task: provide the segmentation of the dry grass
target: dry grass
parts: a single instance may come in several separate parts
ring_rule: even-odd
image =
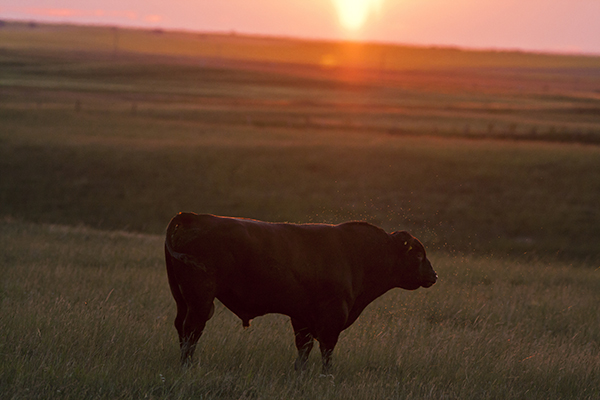
[[[435,253],[431,258],[441,279],[432,289],[413,292],[394,290],[374,302],[351,328],[344,332],[335,353],[334,378],[319,378],[318,350],[311,357],[309,371],[299,377],[293,370],[294,351],[292,330],[286,317],[274,315],[258,318],[246,332],[231,312],[220,305],[201,340],[200,365],[189,372],[179,370],[176,334],[172,324],[175,308],[169,293],[161,255],[161,237],[49,225],[38,226],[5,219],[1,227],[1,322],[4,335],[0,341],[0,383],[4,398],[124,398],[274,398],[359,398],[496,399],[500,398],[591,399],[600,396],[600,338],[597,323],[600,286],[599,271],[555,264],[518,264],[495,259],[455,258]]]

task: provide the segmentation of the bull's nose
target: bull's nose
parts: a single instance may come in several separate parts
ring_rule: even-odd
[[[434,273],[433,276],[432,276],[428,279],[426,281],[422,286],[426,288],[430,287],[437,282],[438,277],[437,273]]]

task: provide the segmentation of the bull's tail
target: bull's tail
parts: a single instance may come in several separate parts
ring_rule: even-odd
[[[169,247],[165,241],[164,252],[165,250],[165,258],[168,280],[171,292],[175,301],[176,301],[178,308],[186,304],[179,284],[179,280],[176,273],[174,263],[174,259],[169,251]]]

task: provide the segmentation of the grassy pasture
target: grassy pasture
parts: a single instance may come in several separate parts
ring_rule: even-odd
[[[339,222],[349,219],[365,219],[389,229],[410,229],[431,248],[460,252],[570,259],[593,264],[598,260],[600,173],[600,147],[590,146],[405,137],[334,130],[266,128],[251,125],[231,126],[151,116],[134,116],[121,112],[98,112],[52,109],[0,110],[5,125],[0,146],[1,159],[0,197],[2,214],[37,222],[84,224],[102,228],[161,233],[172,215],[181,209],[250,217],[274,221],[313,222]]]
[[[90,225],[94,227],[160,233],[172,215],[181,210],[252,217],[275,221],[314,222],[338,222],[348,219],[365,219],[389,229],[410,229],[434,249],[491,254],[560,258],[597,265],[599,254],[600,147],[581,144],[600,141],[600,75],[586,64],[597,59],[555,56],[571,66],[559,69],[549,57],[546,67],[527,69],[525,61],[516,68],[427,69],[380,74],[369,70],[340,70],[288,63],[253,64],[225,59],[195,58],[183,53],[168,58],[162,53],[121,52],[116,55],[96,47],[90,37],[111,32],[109,28],[10,25],[0,30],[0,48],[0,121],[0,214],[31,221]],[[151,46],[168,37],[175,50],[185,36],[136,31]],[[70,47],[56,49],[48,43],[56,35],[76,37]],[[221,39],[207,35],[203,40]]]
[[[199,366],[185,374],[178,368],[178,343],[172,323],[176,309],[167,287],[161,250],[162,236],[93,230],[89,228],[30,224],[5,219],[0,226],[1,282],[0,386],[5,399],[157,398],[181,399],[190,398],[271,398],[275,399],[312,398],[492,399],[505,398],[560,399],[592,399],[600,397],[600,334],[597,317],[600,311],[598,270],[556,264],[507,262],[492,258],[456,257],[437,252],[430,256],[441,278],[432,289],[412,292],[395,289],[371,304],[355,324],[344,332],[334,354],[335,378],[318,378],[320,363],[318,350],[311,355],[309,372],[299,377],[293,370],[295,352],[291,327],[286,317],[273,315],[257,318],[248,330],[220,304],[201,341]]]
[[[259,127],[219,128],[157,118],[140,118],[116,113],[108,120],[105,113],[74,113],[70,111],[5,111],[5,140],[0,146],[2,161],[1,201],[3,214],[38,222],[84,224],[105,228],[161,233],[172,215],[183,209],[280,221],[337,223],[347,219],[365,219],[389,229],[410,229],[433,248],[454,251],[556,257],[595,263],[598,258],[599,225],[597,207],[600,190],[600,148],[593,146],[472,141],[426,138],[407,138],[336,131],[321,132],[271,129],[266,133]]]
[[[218,35],[7,23],[0,31],[0,332],[0,392],[3,398],[422,398],[490,399],[501,398],[597,399],[600,375],[598,309],[600,246],[600,112],[599,58],[429,49],[388,48],[384,58],[371,56],[369,66],[330,56],[336,44]],[[285,316],[259,317],[247,332],[222,305],[209,325],[200,352],[201,366],[189,373],[180,372],[173,319],[175,312],[162,262],[162,233],[171,216],[182,210],[282,221],[335,223],[350,219],[368,220],[388,230],[408,229],[424,241],[441,281],[429,290],[393,291],[375,302],[343,336],[335,353],[335,379],[318,379],[318,350],[311,358],[311,370],[300,378],[293,372],[294,348],[291,328]]]

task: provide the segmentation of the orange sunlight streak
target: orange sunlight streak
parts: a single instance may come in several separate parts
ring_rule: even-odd
[[[371,12],[379,13],[382,4],[384,0],[332,0],[337,11],[341,25],[346,29],[352,31],[356,31],[364,25]]]

